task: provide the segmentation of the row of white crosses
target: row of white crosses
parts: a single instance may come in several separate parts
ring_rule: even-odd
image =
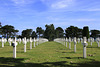
[[[26,39],[26,38],[25,36],[22,40],[22,41],[24,45],[24,52],[26,52],[26,46],[27,42],[30,42],[30,49],[32,49],[32,42],[34,42],[34,47],[36,47],[35,43],[36,41],[38,46],[38,39],[34,39],[36,38],[32,39],[30,36],[30,39]]]
[[[76,52],[76,46],[77,40],[76,42],[76,37],[73,39],[72,40],[69,36],[69,39],[65,38],[67,39],[63,38],[58,38],[54,39],[54,41],[62,44],[66,46],[67,48],[67,42],[69,42],[69,49],[71,49],[71,42],[74,41],[74,52]]]
[[[0,39],[0,40],[2,43],[2,47],[4,47],[4,45],[7,41],[7,39],[5,38],[4,38]],[[9,38],[8,40],[10,47],[11,45],[11,44],[13,41],[13,39]]]
[[[54,41],[62,44],[65,45],[64,42],[64,38],[57,38],[55,39],[54,40]]]
[[[95,39],[91,37],[92,38],[88,38],[88,43],[89,41],[92,47],[92,44],[95,40],[97,43],[99,48],[100,46],[99,47],[100,39],[100,38],[97,38]]]
[[[67,39],[63,38],[58,38],[54,39],[55,42],[62,43],[60,44],[66,45],[67,48],[67,43],[68,41],[69,43],[69,49],[71,49],[71,43],[72,41],[70,37],[68,38],[70,39],[65,38]],[[66,43],[66,44],[65,44],[65,43]]]
[[[30,49],[32,49],[32,43],[34,40],[34,48],[35,46],[36,48],[35,43],[37,40],[37,45],[48,41],[48,40],[44,38],[36,39],[34,38],[33,40],[30,36],[30,39],[26,39],[26,38],[25,36],[22,40],[24,45],[24,52],[26,52],[26,45],[29,40],[30,44]],[[17,46],[16,37],[14,43],[12,43],[13,49],[13,58],[16,58],[16,44]],[[19,38],[19,43],[21,41]]]
[[[94,38],[91,37],[90,39],[89,37],[87,41],[90,42],[91,47],[93,42],[94,42]]]
[[[53,40],[56,42],[58,42],[62,44],[63,41],[64,43],[66,40],[66,48],[67,46],[67,42],[69,42],[69,49],[71,49],[71,41],[75,42],[74,43],[74,52],[76,52],[76,48],[77,40],[75,36],[73,40],[71,40],[70,36],[68,40],[67,37],[65,40],[64,38],[62,42],[62,39],[63,38],[57,38]],[[83,44],[82,42],[83,46],[83,58],[86,58],[86,50],[87,42],[86,37],[83,37],[82,41],[83,39]]]
[[[38,41],[39,44],[46,42],[48,42],[48,39],[44,38],[39,38]]]
[[[25,36],[22,40],[21,38],[17,39],[16,40],[16,36],[14,39],[9,38],[8,40],[10,47],[12,42],[13,50],[13,58],[16,58],[16,47],[19,42],[20,45],[22,41],[24,45],[24,52],[26,52],[26,46],[27,42],[30,42],[30,49],[32,49],[32,42],[34,42],[34,47],[36,47],[36,46],[37,45],[48,41],[49,40],[44,38],[34,39],[36,38],[32,39],[30,36],[30,39],[26,39],[26,38]],[[5,38],[4,38],[0,39],[0,40],[2,43],[2,47],[4,47],[4,45],[7,41],[7,39]],[[37,44],[35,45],[35,42],[37,42]]]

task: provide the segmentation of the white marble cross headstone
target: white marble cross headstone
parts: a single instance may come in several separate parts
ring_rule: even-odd
[[[80,42],[80,38],[78,38],[78,44]]]
[[[7,41],[6,37],[5,39],[4,37],[4,43],[8,42]]]
[[[65,38],[63,38],[63,43],[65,46]]]
[[[94,38],[92,38],[92,42],[94,42]]]
[[[19,45],[21,42],[21,38],[19,38]]]
[[[67,43],[68,39],[66,37],[66,46],[67,48]]]
[[[24,37],[24,52],[26,52],[26,45],[27,41],[26,43],[26,37]]]
[[[71,38],[69,36],[69,49],[71,49]]]
[[[99,40],[100,42],[99,38],[96,38],[96,40],[99,48]]]
[[[37,43],[38,46],[38,43],[39,39],[37,37],[37,41],[36,39]]]
[[[17,47],[16,36],[15,39],[13,43],[12,42],[13,46],[13,58],[16,58],[16,45]]]
[[[88,38],[88,42],[90,42],[90,38]]]
[[[81,40],[80,38],[82,44],[83,40],[81,37]]]
[[[4,38],[2,38],[2,47],[4,47]]]
[[[8,40],[8,41],[11,47],[11,41],[12,41],[10,37]]]
[[[34,48],[35,46],[35,36],[34,38]]]
[[[92,47],[92,43],[93,41],[91,36],[90,41]]]
[[[87,42],[85,41],[87,41],[85,36],[84,38],[83,36],[83,58],[86,58],[86,50]]]
[[[32,49],[32,38],[30,36],[30,49]]]
[[[76,46],[77,40],[76,42],[76,37],[74,37],[74,52],[76,52]]]

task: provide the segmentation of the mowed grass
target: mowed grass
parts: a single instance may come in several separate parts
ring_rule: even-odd
[[[59,44],[61,43],[51,42],[46,42],[41,44],[40,44],[34,48],[34,46],[30,51],[30,43],[27,43],[27,51],[28,52],[24,53],[24,44],[20,43],[22,44],[17,45],[17,57],[15,60],[13,57],[13,47],[8,45],[10,44],[8,43],[7,42],[3,48],[2,47],[0,42],[0,67],[100,67],[100,47],[97,47],[97,43],[95,41],[91,47],[90,43],[88,43],[87,50],[87,57],[85,60],[83,57],[83,45],[81,43],[77,43],[76,48],[77,46],[77,50],[75,54],[74,51],[74,44],[72,41],[71,45],[71,49],[69,49],[69,45],[68,43],[66,48],[65,45]],[[89,55],[93,55],[94,56],[89,56]]]

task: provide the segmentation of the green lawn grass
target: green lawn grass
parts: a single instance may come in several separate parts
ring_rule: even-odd
[[[66,48],[65,45],[59,44],[61,43],[51,42],[46,42],[41,44],[40,44],[34,48],[34,46],[30,51],[30,43],[27,43],[27,51],[28,52],[24,53],[24,44],[20,43],[22,44],[17,45],[17,57],[15,60],[13,57],[13,47],[8,45],[10,44],[8,43],[7,42],[3,48],[1,46],[1,42],[0,45],[0,67],[100,67],[100,49],[98,46],[97,48],[97,44],[95,41],[91,47],[90,43],[88,43],[87,50],[87,58],[85,59],[83,59],[83,45],[81,43],[77,43],[76,48],[77,46],[77,50],[75,54],[74,51],[74,44],[72,41],[71,45],[71,49],[69,49],[69,46],[67,43],[68,46]],[[94,55],[92,56],[88,56],[89,54]]]

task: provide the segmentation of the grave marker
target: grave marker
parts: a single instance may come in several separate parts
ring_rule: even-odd
[[[2,47],[4,47],[4,38],[2,38]]]
[[[30,49],[32,49],[32,38],[30,36]]]
[[[80,38],[77,39],[79,44],[80,41]]]
[[[85,41],[87,41],[85,36],[84,38],[83,36],[83,58],[86,58],[86,50],[87,42]]]
[[[13,48],[13,58],[16,58],[16,47],[17,45],[16,38],[15,36],[15,40],[12,44]]]
[[[34,39],[34,48],[35,46],[35,37]]]
[[[77,40],[76,42],[76,37],[74,37],[74,52],[76,52],[76,46]]]
[[[68,39],[66,37],[66,46],[67,48],[67,43]]]
[[[93,39],[92,41],[93,38],[91,36],[90,41],[92,47],[92,45]]]
[[[11,45],[11,41],[12,41],[10,37],[8,40],[10,47]]]
[[[100,42],[99,38],[96,38],[96,39],[98,46],[99,47],[100,47],[99,44],[99,40]]]
[[[39,39],[37,37],[37,46],[38,44]]]
[[[26,37],[24,37],[24,52],[26,52]]]
[[[69,36],[69,49],[71,49],[71,38]]]

